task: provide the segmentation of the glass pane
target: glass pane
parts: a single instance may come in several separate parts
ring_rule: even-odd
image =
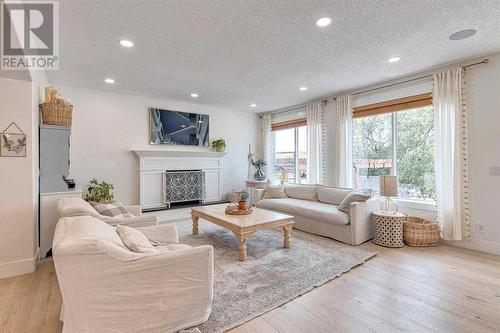
[[[399,197],[413,199],[435,199],[434,152],[433,121],[433,112],[431,107],[425,107],[396,113],[396,130],[397,128],[396,141],[397,170],[399,181]]]
[[[371,188],[376,196],[379,192],[379,175],[391,175],[393,164],[392,155],[393,157],[392,136],[392,114],[384,114],[376,116],[353,119],[353,183],[355,188]]]
[[[302,126],[297,129],[298,137],[298,173],[299,177],[298,182],[301,183],[308,183],[307,170],[307,126]]]
[[[274,131],[274,145],[275,159],[274,163],[275,175],[276,180],[294,183],[296,182],[295,171],[295,128]]]

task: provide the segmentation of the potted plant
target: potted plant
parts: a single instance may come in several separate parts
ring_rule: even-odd
[[[261,181],[265,179],[266,177],[265,173],[261,170],[268,164],[262,159],[260,159],[254,162],[253,161],[253,165],[256,169],[257,170],[254,175],[254,179],[258,181]]]
[[[99,202],[108,202],[114,199],[114,195],[113,191],[114,187],[113,185],[104,181],[99,182],[94,178],[90,180],[87,190],[87,193],[85,199],[86,201]]]
[[[249,196],[248,192],[246,191],[239,191],[241,192],[236,192],[237,195],[239,195],[239,199],[238,203],[239,209],[243,209],[242,210],[247,208],[247,200]]]
[[[222,152],[225,151],[226,145],[225,140],[221,138],[216,140],[215,139],[212,143],[212,146],[214,150],[218,152]]]

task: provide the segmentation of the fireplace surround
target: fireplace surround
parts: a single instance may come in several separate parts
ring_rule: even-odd
[[[165,183],[167,171],[174,172],[181,172],[197,170],[203,173],[203,179],[204,183],[201,203],[209,203],[221,201],[224,194],[222,189],[223,179],[223,159],[227,152],[216,152],[204,150],[182,151],[168,150],[135,150],[134,153],[138,158],[139,162],[140,204],[143,210],[167,209],[172,201],[166,201],[167,193]]]

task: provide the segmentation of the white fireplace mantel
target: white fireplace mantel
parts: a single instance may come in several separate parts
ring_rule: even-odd
[[[220,158],[227,154],[226,152],[204,151],[195,151],[197,150],[189,151],[163,150],[134,150],[134,152],[139,158],[144,157],[191,157],[195,158],[204,157],[211,157]]]
[[[223,157],[227,154],[224,152],[202,151],[194,150],[190,151],[166,150],[136,150],[132,151],[139,157],[140,197],[141,209],[160,209],[168,206],[164,201],[164,190],[163,178],[166,170],[202,170],[205,175],[205,196],[204,203],[216,202],[222,200],[222,183]]]

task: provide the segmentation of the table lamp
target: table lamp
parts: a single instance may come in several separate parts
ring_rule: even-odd
[[[397,176],[380,176],[380,195],[385,197],[385,200],[381,204],[381,209],[383,213],[388,214],[395,214],[398,210],[396,202],[391,199],[391,197],[398,197],[398,180]]]

